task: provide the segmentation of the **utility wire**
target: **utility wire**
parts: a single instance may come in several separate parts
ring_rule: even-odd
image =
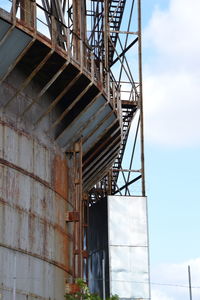
[[[156,285],[163,286],[176,287],[185,288],[189,288],[189,286],[187,285],[175,284],[167,283],[163,283],[149,282],[151,283],[147,282],[141,282],[133,281],[129,280],[131,281],[125,280],[127,281],[123,280],[113,280],[111,281],[122,282],[129,282],[141,284],[145,284]],[[199,289],[200,289],[200,286],[193,286],[190,288]]]
[[[129,283],[144,284],[156,285],[161,286],[176,287],[185,288],[189,288],[189,286],[184,284],[179,284],[165,283],[149,282],[142,282],[131,280],[112,280],[110,281],[117,282],[125,282]],[[200,289],[200,286],[193,286],[190,288],[195,289]],[[103,279],[101,278],[94,278],[94,282],[96,280],[100,281]],[[110,280],[105,280],[108,281]]]
[[[151,282],[142,282],[130,280],[113,280],[111,281],[118,282],[126,282],[140,284],[146,284],[162,286],[175,287],[185,288],[189,288],[189,286],[188,285],[180,284],[165,283]],[[39,280],[42,278],[38,277],[29,277],[31,276],[25,277],[21,277],[22,276],[15,278],[19,280],[24,279],[30,279]],[[14,278],[11,276],[1,276],[0,274],[0,279],[1,277],[9,279],[10,278]],[[200,286],[193,286],[190,288],[195,289],[200,289]],[[94,282],[96,280],[101,281],[104,279],[100,278],[94,278]],[[104,280],[107,281],[109,280]]]

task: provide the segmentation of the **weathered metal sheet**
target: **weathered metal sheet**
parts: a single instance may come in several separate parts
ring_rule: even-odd
[[[63,292],[62,294],[64,284],[65,272],[61,270],[53,265],[39,259],[35,257],[17,251],[11,250],[7,248],[0,247],[0,254],[1,276],[0,274],[1,281],[0,294],[2,300],[9,300],[13,299],[13,293],[14,281],[16,285],[16,300],[25,300],[30,299],[34,300],[39,299],[43,300],[56,299],[63,299]],[[16,261],[16,270],[15,267],[15,259]]]
[[[85,136],[90,133],[93,129],[95,125],[96,128],[97,124],[101,121],[101,115],[98,114],[94,121],[90,123],[90,126],[87,126],[89,121],[94,115],[105,103],[105,98],[101,96],[96,99],[95,99],[93,103],[85,108],[84,113],[80,113],[76,119],[68,127],[62,135],[57,141],[62,145],[66,147],[67,149],[67,145],[70,145],[75,141],[78,137]],[[106,109],[102,111],[105,113],[108,113]],[[67,140],[67,144],[66,143]]]
[[[20,30],[16,28],[14,28],[7,37],[0,47],[0,79],[6,73],[10,65],[15,61],[18,56],[24,49],[32,39],[31,37]],[[0,35],[2,36],[4,35],[5,27],[5,22],[0,19]],[[3,26],[1,28],[1,26],[3,22]]]
[[[87,152],[88,150],[92,148],[93,145],[97,143],[97,142],[102,136],[105,130],[114,123],[115,120],[116,122],[116,117],[114,113],[112,115],[101,124],[100,124],[94,132],[87,140],[84,144],[83,147],[83,152]]]
[[[0,126],[0,256],[1,274],[4,274],[1,280],[0,294],[3,300],[12,298],[13,288],[13,277],[16,277],[16,299],[44,299],[63,299],[65,279],[70,272],[72,261],[69,254],[72,237],[66,232],[65,212],[70,209],[70,205],[67,201],[67,167],[65,157],[54,147],[43,145],[37,140],[14,127],[1,121]],[[14,265],[14,260],[16,260],[16,272]]]
[[[146,197],[120,196],[108,196],[108,215],[109,257],[110,279],[110,288],[111,294],[118,294],[121,299],[150,299],[149,288],[148,238],[147,225],[147,218]]]
[[[97,116],[96,114],[95,120],[94,118],[90,124],[90,126],[86,126],[83,131],[83,136],[88,136],[91,130],[92,131],[96,128],[94,127],[98,127],[98,123],[100,122],[110,113],[111,109],[109,105],[107,104],[104,108],[100,110],[99,108],[99,110]],[[103,105],[106,105],[103,103],[102,102],[101,109]],[[94,117],[95,115],[95,110],[94,112]]]
[[[3,20],[0,19],[0,41],[2,39],[11,26],[12,25],[8,23],[3,21]]]
[[[117,116],[109,101],[103,95],[104,90],[98,91],[97,83],[93,82],[94,89],[92,95],[88,95],[87,106],[83,101],[85,93],[78,95],[74,101],[77,101],[77,109],[72,110],[75,105],[73,102],[67,107],[62,98],[70,88],[70,92],[72,95],[77,92],[76,84],[73,81],[73,73],[70,81],[70,71],[67,75],[67,82],[65,76],[59,76],[59,84],[62,88],[56,101],[57,105],[52,109],[55,97],[53,88],[44,92],[37,103],[37,98],[43,90],[43,86],[40,82],[39,78],[46,77],[50,83],[55,71],[53,67],[56,63],[55,55],[48,55],[43,59],[48,59],[49,73],[44,61],[40,65],[37,54],[39,49],[45,48],[47,52],[51,50],[51,40],[48,41],[27,28],[24,28],[22,24],[17,22],[5,39],[2,44],[2,57],[11,42],[18,45],[9,54],[2,75],[3,81],[1,101],[5,109],[12,113],[16,121],[19,117],[25,126],[32,127],[33,134],[39,134],[42,141],[46,139],[46,133],[52,137],[65,152],[73,148],[73,143],[81,138],[83,141],[83,154],[85,155],[107,132],[111,125],[117,121]],[[17,145],[12,144],[17,156],[21,156],[20,162],[27,171],[34,166],[34,170],[30,171],[43,180],[49,181],[50,173],[44,168],[40,168],[41,161],[48,160],[47,150],[42,148],[38,145],[34,149],[33,157],[22,157],[20,149],[21,144]],[[79,73],[83,81],[88,83],[91,79],[84,73],[84,69],[78,70],[78,66],[68,57],[69,61]],[[55,50],[63,59],[67,58],[57,46]],[[64,107],[68,113],[69,118],[62,119]],[[41,109],[44,111],[42,115],[42,122],[38,122],[38,118],[41,114]],[[12,157],[10,161],[15,161],[15,154],[11,153]],[[23,73],[23,70],[34,70],[30,73]],[[25,146],[28,150],[31,146],[25,141]],[[60,120],[59,124],[55,124],[54,120]],[[80,112],[76,112],[80,104]],[[8,142],[9,144],[16,143],[15,141]],[[33,61],[29,57],[35,57]],[[8,22],[1,20],[6,24]],[[17,35],[23,35],[22,38]],[[94,180],[96,174],[93,174]],[[31,56],[29,54],[31,48]],[[38,76],[34,76],[38,72]],[[31,43],[35,40],[34,44]]]
[[[100,154],[107,150],[102,148],[120,128],[114,109],[105,97],[107,88],[96,82],[97,78],[89,72],[85,73],[83,65],[77,65],[58,45],[54,46],[51,41],[26,26],[23,22],[17,20],[13,27],[1,19],[3,25],[0,29],[1,34],[0,61],[0,77],[2,84],[0,102],[4,108],[0,116],[0,255],[0,262],[4,276],[0,290],[3,300],[11,298],[16,283],[16,300],[27,299],[63,300],[65,278],[70,279],[81,273],[82,263],[82,252],[81,231],[83,226],[80,212],[80,223],[66,224],[65,213],[69,211],[81,211],[82,183],[82,140],[84,145],[84,156],[93,147],[96,154],[91,158],[91,154],[88,155],[87,168],[97,157],[99,169],[94,168],[91,178],[86,178],[90,183],[96,181],[96,175],[100,178],[112,161],[105,162]],[[62,57],[62,63],[67,62],[75,69],[56,77],[59,83],[53,79],[58,68],[57,61],[58,56]],[[83,85],[92,86],[91,90],[78,93],[77,88],[77,80],[73,81],[74,73],[78,73]],[[81,138],[79,147],[74,147],[74,141]],[[64,153],[65,149],[60,148],[68,144],[69,153]],[[102,146],[96,146],[100,140],[104,140]],[[111,155],[113,161],[115,153],[109,148]],[[43,87],[48,81],[47,90]],[[13,21],[8,13],[8,20]],[[42,110],[42,117],[37,123]],[[68,97],[64,98],[69,92]],[[69,97],[69,106],[67,103]]]
[[[108,167],[109,168],[111,168],[117,153],[116,151],[111,157],[100,166],[98,170],[94,171],[94,173],[89,174],[89,178],[85,179],[85,176],[83,177],[84,187],[87,190],[91,189],[95,184],[97,182],[102,179],[102,174],[106,175]],[[95,173],[95,178],[94,176]]]
[[[51,171],[50,152],[48,148],[32,139],[25,134],[20,134],[10,126],[2,126],[2,140],[3,150],[2,150],[4,154],[3,158],[9,162],[21,167],[27,171],[32,173],[40,178],[50,183],[51,179]]]

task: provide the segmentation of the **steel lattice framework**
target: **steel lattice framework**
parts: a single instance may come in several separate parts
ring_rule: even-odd
[[[53,145],[59,148],[65,158],[64,163],[55,159],[57,170],[53,169],[49,162],[49,178],[56,180],[50,187],[55,193],[62,188],[65,192],[63,198],[70,206],[66,208],[65,217],[62,218],[63,228],[73,233],[63,236],[63,245],[68,241],[68,250],[70,266],[62,266],[72,282],[79,277],[87,278],[86,270],[87,258],[87,231],[89,206],[108,195],[145,196],[144,148],[143,127],[142,63],[141,38],[141,0],[6,0],[2,0],[0,6],[0,57],[2,61],[5,53],[9,51],[5,63],[0,61],[0,83],[3,93],[1,100],[2,127],[5,122],[3,118],[7,115],[12,121],[11,128],[17,132],[21,130],[34,139],[38,136],[46,141],[49,148]],[[15,165],[4,157],[0,160],[9,168],[14,168],[49,189],[47,182],[36,174],[34,167],[32,171],[24,170],[21,165]],[[40,164],[42,171],[48,158],[44,158]],[[45,254],[44,259],[51,261],[50,253]],[[4,151],[12,152],[8,146]],[[42,236],[45,245],[46,237]],[[9,50],[11,44],[14,51]],[[23,151],[26,155],[26,146]]]
[[[14,18],[19,18],[27,24],[36,27],[38,31],[50,38],[67,52],[70,49],[74,60],[79,61],[84,60],[85,65],[93,66],[95,70],[93,76],[97,78],[98,71],[106,89],[107,95],[110,100],[117,98],[117,102],[120,103],[121,115],[121,123],[123,135],[121,148],[111,170],[105,169],[104,178],[96,176],[98,182],[90,192],[91,199],[98,199],[107,194],[122,194],[127,195],[140,193],[145,196],[144,163],[143,124],[142,88],[141,47],[141,7],[140,0],[134,0],[130,1],[122,0],[89,0],[83,1],[73,0],[39,0],[33,1],[21,0],[15,0],[11,1],[7,0],[4,5],[12,14]],[[131,131],[131,136],[132,148],[126,156],[125,168],[123,165],[123,159],[132,121],[139,123]],[[136,164],[138,168],[134,171],[134,158],[138,142],[139,139],[140,147],[140,156],[138,156]],[[139,180],[142,182],[141,189],[135,189],[131,187]],[[79,54],[83,52],[83,56]]]

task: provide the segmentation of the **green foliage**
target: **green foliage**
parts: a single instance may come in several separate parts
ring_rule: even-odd
[[[119,300],[119,299],[118,295],[113,295],[110,297],[106,299],[108,300]]]
[[[99,295],[90,293],[89,289],[86,283],[81,279],[77,279],[76,282],[79,288],[79,291],[72,294],[70,293],[65,294],[65,299],[68,300],[102,300],[100,296]],[[119,300],[119,297],[116,295],[114,295],[110,297],[105,300]]]

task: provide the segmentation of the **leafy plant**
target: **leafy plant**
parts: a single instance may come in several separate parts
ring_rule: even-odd
[[[65,295],[65,299],[68,300],[80,300],[78,299],[85,300],[102,300],[100,296],[97,294],[90,293],[89,289],[86,283],[81,279],[77,279],[76,282],[77,285],[79,289],[80,290],[74,293],[66,293]],[[116,295],[110,296],[112,297],[107,298],[107,300],[119,300],[119,297]]]

